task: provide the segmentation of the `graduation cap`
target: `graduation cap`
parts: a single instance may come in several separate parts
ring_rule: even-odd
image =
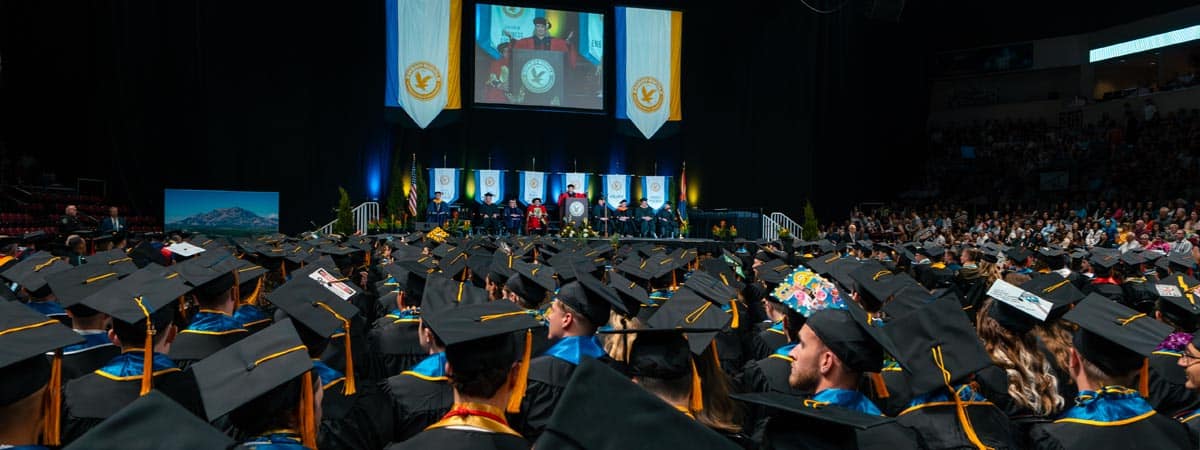
[[[639,316],[643,309],[650,311],[656,306],[650,298],[647,292],[635,282],[629,280],[615,272],[609,273],[609,286],[613,288],[624,305],[623,309],[618,307],[618,311],[623,313],[627,317]]]
[[[1098,253],[1092,255],[1087,259],[1092,266],[1100,268],[1106,271],[1110,270],[1119,263],[1120,263],[1122,258],[1119,254]]]
[[[785,277],[792,272],[794,268],[786,263],[784,260],[775,260],[762,263],[756,270],[757,279],[761,280],[768,283],[775,284],[782,282]]]
[[[65,308],[73,307],[78,304],[85,298],[97,292],[106,286],[119,280],[120,274],[107,264],[99,263],[91,263],[78,266],[68,270],[56,273],[46,277],[47,283],[60,304]]]
[[[197,448],[221,449],[231,447],[235,442],[224,433],[202,420],[161,392],[154,391],[135,400],[89,430],[66,447],[67,450],[124,450],[140,447],[131,443],[161,443],[170,442],[170,446],[177,448]]]
[[[848,258],[844,258],[834,261],[830,266],[828,272],[821,274],[828,276],[838,283],[848,292],[852,292],[858,290],[858,285],[850,274],[862,265],[858,260]]]
[[[956,395],[952,386],[963,381],[972,374],[992,365],[992,361],[982,346],[975,331],[957,303],[953,302],[934,301],[904,316],[894,319],[883,329],[896,347],[894,356],[910,375],[909,383],[913,395],[922,395],[941,389],[948,390],[947,394]]]
[[[804,322],[838,358],[848,367],[857,372],[878,372],[882,369],[884,344],[893,352],[898,351],[880,328],[874,327],[866,313],[856,306],[847,306],[842,309],[828,308],[814,312]],[[851,313],[848,309],[859,309],[857,316]]]
[[[131,250],[127,255],[132,258],[134,263],[139,269],[151,263],[163,266],[169,265],[170,262],[164,254],[149,241],[142,241]]]
[[[489,275],[493,256],[489,251],[488,253],[474,253],[469,256],[467,262],[467,266],[470,270],[472,280],[477,281],[477,285],[482,286],[485,278]]]
[[[826,403],[777,392],[749,392],[751,393],[731,394],[731,398],[753,405],[759,405],[795,415],[786,418],[790,429],[802,429],[821,430],[820,435],[839,442],[845,441],[847,446],[835,448],[859,448],[855,435],[857,431],[865,431],[894,422],[894,419],[883,416],[872,415]]]
[[[719,305],[705,299],[689,289],[680,289],[664,304],[658,307],[656,312],[645,322],[650,328],[663,329],[707,329],[713,332],[703,332],[695,331],[687,336],[690,350],[695,354],[699,355],[707,348],[716,336],[716,331],[720,330],[731,324],[732,319],[730,314],[725,312]]]
[[[740,291],[745,286],[737,278],[733,268],[721,258],[711,258],[705,260],[700,263],[700,271],[708,273],[720,279],[726,285]]]
[[[1160,299],[1160,310],[1165,318],[1184,328],[1195,328],[1188,325],[1195,324],[1200,317],[1200,295],[1195,293],[1196,288],[1200,285],[1200,281],[1181,273],[1175,273],[1157,282],[1153,286]]]
[[[931,244],[920,246],[916,251],[916,253],[925,255],[931,258],[939,258],[943,256],[946,250],[941,246],[935,244],[929,243]]]
[[[1003,252],[1007,258],[1017,264],[1024,265],[1031,254],[1027,249],[1020,247],[1011,247]]]
[[[207,252],[172,266],[190,285],[196,288],[196,293],[206,298],[218,295],[232,288],[235,284],[236,279],[232,272],[239,266],[237,258],[227,251],[223,250],[216,250],[211,252]]]
[[[1073,345],[1083,358],[1094,364],[1106,374],[1116,376],[1128,374],[1144,366],[1146,359],[1167,336],[1173,331],[1172,327],[1093,292],[1071,310],[1063,318],[1079,325],[1080,329],[1074,336]]]
[[[50,319],[18,302],[0,302],[0,406],[7,406],[27,397],[45,386],[52,402],[44,410],[42,438],[47,445],[59,445],[59,420],[61,409],[61,378],[62,348],[82,342],[84,338],[54,319]],[[51,359],[44,358],[46,352],[55,352]]]
[[[464,305],[488,303],[488,294],[486,290],[474,286],[468,282],[456,281],[441,274],[430,274],[425,283],[424,294],[421,300],[421,309],[422,315],[431,315],[444,310]]]
[[[652,326],[648,328],[613,330],[604,332],[612,334],[634,334],[636,338],[630,347],[628,354],[628,362],[631,376],[668,380],[675,380],[690,375],[692,384],[689,408],[693,412],[703,410],[703,402],[700,377],[697,371],[693,355],[699,355],[708,347],[719,328],[706,328],[704,323],[697,323],[698,327],[688,327],[684,326],[660,328]],[[658,317],[661,312],[653,317]]]
[[[848,274],[856,282],[860,293],[865,292],[882,304],[905,284],[899,280],[900,276],[885,268],[880,264],[873,262],[867,262]]]
[[[553,269],[544,265],[537,265],[521,261],[514,264],[515,274],[506,281],[505,287],[527,301],[540,305],[544,299],[547,291],[552,291],[556,288]]]
[[[630,312],[614,289],[604,284],[589,274],[581,274],[577,280],[563,285],[555,295],[554,299],[568,306],[575,311],[583,315],[594,326],[602,326],[608,322],[610,311],[615,308],[620,314],[628,316]]]
[[[1136,268],[1148,262],[1142,252],[1126,252],[1120,256],[1120,263],[1127,267]]]
[[[285,319],[245,338],[192,365],[190,370],[194,372],[205,411],[210,422],[235,410],[252,401],[264,402],[274,407],[255,411],[259,414],[277,414],[280,409],[291,409],[282,399],[290,397],[287,392],[280,392],[275,389],[298,378],[303,381],[295,388],[299,389],[300,430],[305,447],[314,448],[316,434],[312,393],[313,363],[291,320]]]
[[[439,263],[443,273],[449,277],[458,280],[467,281],[468,278],[463,276],[469,268],[468,262],[470,256],[464,252],[456,251],[451,255],[442,259]]]
[[[133,258],[129,256],[124,249],[113,249],[107,251],[96,253],[88,258],[88,264],[105,264],[118,273],[122,277],[126,276],[137,270],[137,266],[133,263]]]
[[[145,327],[143,347],[144,366],[140,395],[144,395],[149,392],[152,386],[153,371],[151,367],[153,362],[153,344],[155,335],[160,332],[164,332],[174,317],[174,311],[163,309],[191,290],[180,276],[164,276],[165,270],[160,266],[150,265],[126,277],[108,285],[82,300],[81,304],[109,315],[115,320],[128,325],[132,328]],[[131,342],[126,344],[135,345]]]
[[[997,264],[999,262],[1001,251],[997,248],[985,245],[985,246],[981,248],[982,260],[986,261],[993,264]]]
[[[805,264],[814,272],[821,274],[827,274],[831,272],[833,263],[843,258],[838,254],[830,254],[828,255],[823,255],[811,258]]]
[[[350,328],[352,318],[359,314],[359,309],[346,300],[354,294],[347,295],[345,283],[331,283],[304,276],[294,276],[291,280],[266,295],[267,299],[280,310],[316,334],[324,338],[330,338],[341,332],[345,333],[343,340],[346,357],[346,381],[344,389],[346,395],[353,395],[356,391],[353,361],[350,357],[352,348]]]
[[[518,413],[524,394],[532,349],[533,332],[535,328],[545,329],[531,314],[510,302],[491,302],[479,304],[466,305],[439,313],[423,317],[425,323],[446,345],[446,358],[453,370],[468,372],[498,368],[508,368],[515,360],[520,362],[517,379],[517,386],[513,388],[506,410],[510,413]],[[517,333],[523,331],[523,338],[518,338]]]
[[[1054,305],[1045,321],[1052,321],[1062,317],[1070,307],[1084,298],[1084,294],[1067,279],[1056,273],[1034,274],[1030,279],[1018,286],[1023,290],[1048,301]]]
[[[636,257],[631,256],[622,261],[615,269],[626,276],[632,279],[648,282],[654,278],[647,268],[649,261]]]
[[[1196,265],[1194,260],[1190,254],[1178,253],[1170,253],[1165,258],[1161,258],[1156,262],[1156,266],[1162,267],[1169,272],[1188,271],[1195,269]]]
[[[38,291],[47,286],[46,277],[59,272],[70,270],[72,267],[66,258],[55,256],[48,252],[38,252],[5,270],[0,276],[23,287],[31,292]]]
[[[995,300],[988,310],[988,315],[1003,327],[1017,334],[1024,334],[1033,329],[1036,324],[1045,321],[1055,309],[1066,308],[1072,304],[1074,299],[1060,295],[1043,297],[1020,287],[1014,286],[1003,280],[997,279],[989,289],[988,295]],[[1041,284],[1034,284],[1035,288]],[[1028,282],[1021,285],[1027,286]]]
[[[585,358],[578,365],[561,394],[560,401],[572,405],[588,405],[580,408],[557,408],[549,420],[542,435],[536,443],[534,448],[578,448],[592,450],[623,450],[629,448],[632,435],[638,446],[644,448],[684,448],[717,450],[738,448],[732,442],[679,411],[655,395],[633,383],[625,376],[599,362]]]

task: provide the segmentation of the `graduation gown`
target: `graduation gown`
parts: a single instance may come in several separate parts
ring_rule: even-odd
[[[729,327],[718,332],[714,340],[716,346],[721,367],[729,376],[736,378],[742,369],[748,361],[754,360],[754,348],[755,328],[741,319],[747,316],[746,307],[739,302],[732,302],[722,307],[726,313],[733,314],[732,308],[738,308],[739,328]]]
[[[322,450],[351,449],[360,450],[380,448],[391,440],[394,411],[384,392],[376,385],[368,383],[358,383],[354,395],[345,395],[346,379],[344,375],[317,360],[314,364],[314,369],[322,383],[323,395],[322,406],[322,416],[317,436],[318,448]]]
[[[261,308],[257,306],[248,304],[243,304],[236,309],[233,315],[234,319],[242,323],[243,327],[252,334],[265,328],[272,324],[273,318],[269,315]]]
[[[887,393],[886,397],[881,396],[879,392],[873,389],[868,392],[875,404],[888,416],[895,416],[907,408],[912,399],[911,389],[906,375],[898,363],[893,360],[886,360],[879,374],[884,383]]]
[[[448,383],[444,371],[446,360],[443,352],[429,356],[409,370],[388,378],[380,385],[384,392],[389,395],[394,412],[393,433],[392,442],[408,440],[442,418],[450,409],[454,401],[453,391]]]
[[[899,425],[894,421],[866,429],[857,429],[846,427],[832,427],[819,421],[801,419],[790,413],[779,412],[767,419],[761,449],[770,450],[916,450],[925,448],[914,431]]]
[[[1184,367],[1178,366],[1178,361],[1183,352],[1176,350],[1162,349],[1154,352],[1149,358],[1149,390],[1146,399],[1158,413],[1168,416],[1174,416],[1183,412],[1200,409],[1200,396],[1195,391],[1185,388],[1186,376]]]
[[[787,337],[783,328],[783,322],[776,322],[769,327],[757,333],[753,341],[752,348],[752,359],[759,360],[770,357],[778,349],[788,344]]]
[[[1125,305],[1141,312],[1152,313],[1158,296],[1153,283],[1148,281],[1142,277],[1132,277],[1125,279],[1121,286],[1123,293],[1123,300]]]
[[[1195,449],[1197,444],[1185,425],[1157,412],[1134,390],[1116,386],[1106,388],[1099,392],[1082,390],[1076,400],[1076,406],[1066,410],[1060,418],[1051,423],[1036,426],[1032,429],[1030,437],[1035,449],[1141,449]]]
[[[69,381],[63,387],[61,432],[63,445],[66,445],[83,434],[139,397],[141,388],[141,378],[143,366],[143,353],[139,350],[134,350],[119,355],[94,372]],[[153,382],[156,389],[165,389],[185,382],[182,372],[166,355],[155,353],[153,363]]]
[[[528,375],[528,383],[520,411],[512,420],[512,427],[530,441],[536,441],[546,427],[565,388],[581,358],[587,357],[601,361],[612,366],[613,362],[604,351],[595,336],[572,336],[560,339],[543,354],[531,360]]]
[[[505,413],[502,409],[480,404],[463,403],[453,405],[450,413],[407,441],[392,444],[385,448],[391,450],[424,450],[428,449],[451,450],[529,450],[532,445],[508,425],[504,418]]]
[[[428,352],[421,348],[419,340],[419,316],[405,311],[395,310],[389,314],[377,320],[373,325],[368,335],[369,354],[375,361],[372,365],[374,372],[372,378],[382,380],[396,375],[410,368],[428,356]]]
[[[104,330],[76,330],[86,341],[63,348],[62,367],[62,376],[63,382],[92,373],[120,354],[120,348],[112,344]]]
[[[795,344],[788,344],[779,348],[768,357],[747,363],[743,369],[740,377],[734,380],[741,392],[776,392],[801,397],[806,397],[810,394],[791,387],[788,380],[790,374],[792,359],[788,354]],[[761,442],[768,419],[768,408],[761,405],[747,404],[743,428],[753,441]]]
[[[1126,304],[1124,297],[1124,290],[1121,285],[1111,278],[1098,278],[1092,280],[1083,291],[1084,294],[1092,293],[1096,293],[1120,304]]]
[[[249,331],[244,328],[241,322],[237,320],[232,316],[219,311],[202,309],[195,315],[187,328],[179,332],[171,348],[169,356],[181,369],[185,369],[193,363],[209,356],[249,335]]]
[[[284,432],[254,437],[234,447],[235,450],[317,450],[302,446],[300,435],[291,430],[282,430]]]
[[[897,423],[913,430],[919,435],[925,447],[931,450],[946,449],[967,449],[976,448],[971,442],[959,422],[955,403],[948,392],[938,392],[914,396],[908,407],[897,416]],[[1013,437],[1013,429],[1009,420],[1004,413],[981,395],[973,391],[966,385],[955,386],[972,426],[979,440],[987,446],[998,450],[1009,449],[1015,450],[1019,448]]]

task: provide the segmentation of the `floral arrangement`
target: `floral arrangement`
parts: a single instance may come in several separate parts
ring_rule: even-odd
[[[778,231],[778,237],[780,240],[784,240],[791,239],[791,235],[789,230],[786,228],[781,227]]]
[[[599,237],[598,233],[592,229],[585,223],[579,226],[577,226],[570,222],[566,222],[566,223],[560,232],[560,237],[585,239],[590,238]]]
[[[727,227],[723,226],[724,224],[714,225],[712,229],[712,233],[717,240],[731,240],[737,237],[737,230],[736,226],[731,225]]]
[[[846,309],[846,305],[837,288],[834,284],[818,275],[802,265],[785,278],[771,294],[790,309],[806,317],[810,316],[817,311],[825,309]]]

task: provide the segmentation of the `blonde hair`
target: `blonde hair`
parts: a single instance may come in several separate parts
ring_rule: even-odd
[[[1070,350],[1073,346],[1073,341],[1072,337],[1073,333],[1077,327],[1071,323],[1060,319],[1053,321],[1040,324],[1034,328],[1033,332],[1036,337],[1038,337],[1048,350],[1054,355],[1055,361],[1060,369],[1065,371],[1069,366]],[[1074,384],[1074,380],[1059,380],[1070,384]]]
[[[628,362],[628,354],[633,342],[636,338],[636,334],[601,334],[602,346],[607,355],[617,361]],[[613,330],[636,329],[642,328],[640,320],[633,318],[627,318],[612,310],[608,324],[609,322]]]
[[[999,265],[985,260],[976,260],[979,272],[986,280],[987,286],[991,286],[995,281],[1001,279],[1003,275]]]
[[[1063,409],[1065,401],[1058,391],[1058,380],[1053,367],[1045,356],[1038,348],[1036,338],[1030,333],[1016,333],[1003,327],[987,313],[993,306],[994,299],[987,298],[978,314],[977,328],[978,334],[993,362],[1008,374],[1008,394],[1018,406],[1028,409],[1041,416],[1051,416]]]

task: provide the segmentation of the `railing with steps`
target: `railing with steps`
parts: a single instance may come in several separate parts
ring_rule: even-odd
[[[369,222],[378,219],[380,207],[378,202],[365,202],[352,209],[352,214],[355,225],[357,231],[366,234]],[[333,233],[333,228],[337,221],[336,219],[315,230],[320,234],[324,235]]]
[[[796,222],[786,215],[780,212],[775,212],[770,215],[770,219],[783,228],[786,228],[793,237],[797,238],[801,238],[803,234],[803,226]]]

